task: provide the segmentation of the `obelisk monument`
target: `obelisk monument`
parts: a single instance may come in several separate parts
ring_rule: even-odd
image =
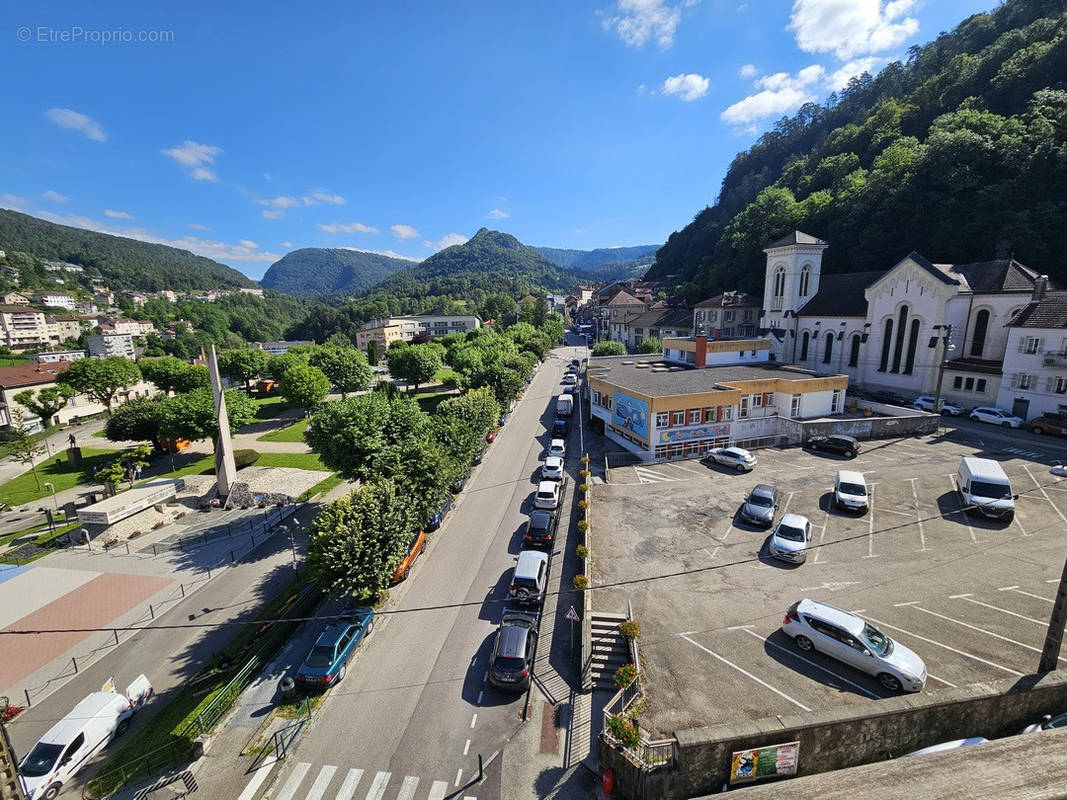
[[[217,481],[217,494],[220,499],[225,499],[230,493],[231,484],[236,474],[232,443],[230,435],[225,399],[218,367],[215,346],[211,345],[209,364],[211,386],[214,400],[218,434],[215,443],[215,469]]]

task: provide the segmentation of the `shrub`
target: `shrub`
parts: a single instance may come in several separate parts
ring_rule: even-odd
[[[584,464],[582,465],[587,465],[590,461],[590,459],[588,455],[583,455],[580,459],[580,463]]]
[[[628,620],[619,624],[618,628],[621,635],[629,641],[632,641],[638,638],[640,634],[640,626],[638,622],[634,620]]]
[[[577,558],[584,560],[588,558],[589,554],[588,548],[584,545],[578,545],[576,548],[576,554]]]
[[[607,719],[607,724],[610,735],[626,747],[634,747],[638,745],[641,739],[639,729],[635,721],[620,714],[613,714]]]
[[[141,535],[142,532],[139,530],[133,530],[128,536],[128,538],[135,538]]]
[[[579,470],[579,474],[583,479],[588,477],[590,474],[590,470],[586,469]]]
[[[631,685],[637,677],[637,670],[634,664],[628,663],[619,667],[615,672],[614,679],[617,688],[621,689]]]
[[[234,461],[236,469],[239,470],[252,465],[258,461],[260,454],[258,451],[251,449],[238,449],[234,451]]]
[[[589,503],[587,499],[583,499],[578,501],[578,507],[583,510],[585,510],[589,507]]]
[[[583,483],[579,484],[579,490],[583,492],[583,493],[588,492],[589,488],[589,484],[583,482]]]
[[[588,522],[584,520],[577,521],[577,528],[578,532],[584,535],[588,530],[589,526]]]
[[[573,584],[574,588],[581,591],[586,590],[589,585],[588,577],[583,574],[574,575]]]

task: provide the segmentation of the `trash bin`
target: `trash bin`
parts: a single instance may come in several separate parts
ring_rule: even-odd
[[[293,700],[295,696],[295,683],[292,677],[286,676],[280,680],[280,689],[283,700],[288,702]]]

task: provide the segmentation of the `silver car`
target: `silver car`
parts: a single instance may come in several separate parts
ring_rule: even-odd
[[[712,448],[707,451],[702,461],[732,468],[740,472],[750,471],[757,465],[757,459],[753,454],[742,448],[732,447]]]
[[[789,607],[782,624],[782,631],[791,638],[798,649],[806,652],[817,651],[850,665],[874,677],[889,691],[919,692],[925,684],[927,676],[925,664],[917,654],[889,637],[860,617],[834,606],[805,598]]]
[[[759,484],[752,489],[742,505],[739,513],[742,520],[754,525],[769,527],[773,525],[780,501],[778,490],[773,486],[765,484]]]
[[[812,527],[810,521],[802,515],[788,513],[784,515],[772,532],[768,546],[770,555],[780,560],[795,564],[803,563],[806,559],[808,543],[812,540]]]

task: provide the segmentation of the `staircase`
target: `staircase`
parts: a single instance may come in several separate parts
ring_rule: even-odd
[[[592,647],[590,671],[593,690],[607,689],[613,692],[617,690],[614,680],[615,671],[621,666],[631,661],[629,645],[618,629],[618,624],[627,620],[626,614],[612,614],[595,612],[591,613]]]

